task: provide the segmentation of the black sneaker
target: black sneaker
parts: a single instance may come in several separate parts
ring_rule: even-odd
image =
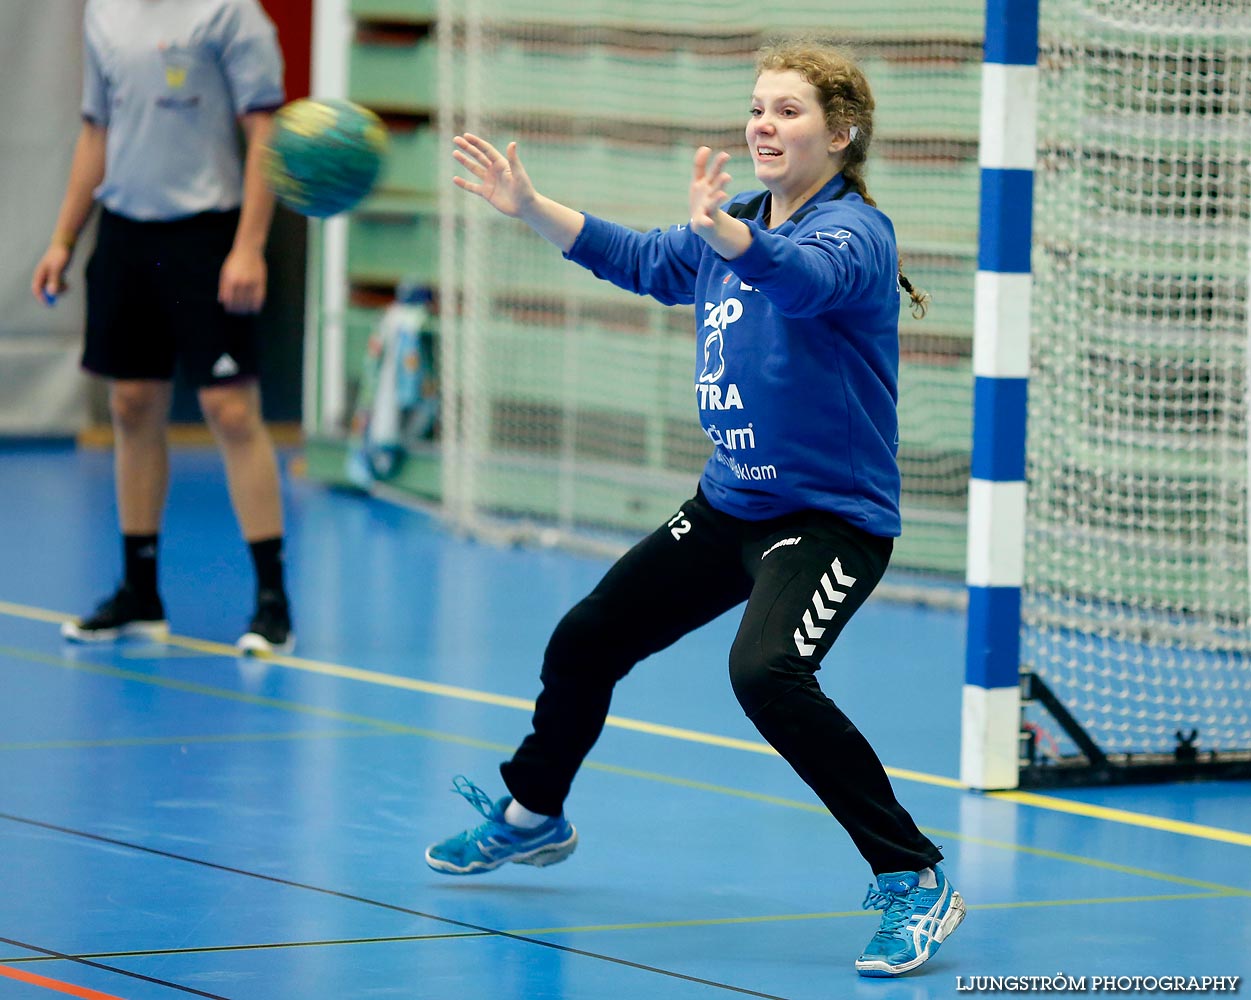
[[[246,654],[271,653],[288,654],[294,650],[295,642],[288,603],[284,595],[263,591],[258,597],[256,610],[247,632],[236,642],[237,649]]]
[[[63,623],[61,631],[64,638],[76,642],[111,642],[123,637],[139,637],[159,641],[168,637],[168,625],[161,600],[158,595],[143,596],[123,582],[114,594],[101,603],[90,616],[77,621]]]

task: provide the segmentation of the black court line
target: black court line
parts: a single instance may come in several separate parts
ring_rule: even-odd
[[[41,821],[0,812],[0,819],[134,851],[315,893],[426,919],[476,932],[483,936],[492,936],[606,962],[679,980],[713,987],[738,994],[762,998],[762,1000],[788,1000],[788,998],[689,975],[616,957],[453,919],[370,898],[199,859]],[[13,945],[48,954],[56,954],[45,949],[35,948],[9,941]],[[210,994],[199,993],[214,1000],[230,1000]],[[58,955],[68,960],[76,960],[73,956]]]
[[[186,986],[71,955],[65,954],[35,945],[0,936],[0,942],[31,951],[40,953],[51,959],[66,961],[106,971],[115,974],[135,979],[213,1000],[230,1000],[230,998],[206,992]]]

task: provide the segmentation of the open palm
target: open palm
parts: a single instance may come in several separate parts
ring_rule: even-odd
[[[710,147],[700,146],[695,155],[689,197],[691,230],[704,239],[716,231],[716,213],[728,197],[726,187],[732,178],[723,170],[730,157],[724,150],[713,156]]]
[[[536,192],[517,154],[517,144],[511,141],[502,155],[491,143],[473,134],[465,133],[454,138],[453,157],[478,180],[474,181],[458,176],[454,177],[454,183],[463,189],[482,198],[504,215],[517,218],[535,199]]]

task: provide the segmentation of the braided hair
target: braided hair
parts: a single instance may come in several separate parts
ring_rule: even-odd
[[[757,75],[765,71],[795,71],[815,88],[824,111],[826,126],[830,131],[849,130],[853,138],[843,152],[842,173],[846,184],[858,193],[869,206],[877,206],[867,189],[864,173],[873,131],[875,102],[867,79],[851,54],[843,49],[815,40],[797,39],[764,45],[757,53],[755,69]],[[926,314],[930,300],[929,294],[913,285],[904,273],[900,257],[898,276],[898,284],[909,297],[913,316],[919,319]]]

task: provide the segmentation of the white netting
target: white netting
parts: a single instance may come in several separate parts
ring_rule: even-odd
[[[852,43],[875,87],[879,111],[867,183],[878,202],[895,221],[909,276],[933,294],[932,314],[922,322],[902,318],[901,413],[905,530],[894,564],[962,575],[970,435],[972,296],[977,237],[977,157],[983,0],[860,0],[835,4],[805,0],[774,9],[757,3],[653,0],[628,5],[549,0],[520,6],[496,0],[474,0],[441,8],[440,43],[449,77],[440,106],[444,145],[467,124],[501,146],[515,138],[538,189],[579,209],[643,229],[684,221],[691,157],[701,143],[731,151],[736,190],[755,186],[743,136],[752,82],[752,55],[761,42],[777,33],[815,32]],[[570,263],[528,230],[451,187],[449,154],[441,279],[444,388],[445,504],[454,521],[473,531],[500,515],[537,523],[563,541],[605,531],[646,532],[662,522],[691,493],[710,448],[698,425],[693,386],[695,314],[689,309],[670,309],[617,290]]]
[[[1175,732],[1199,730],[1199,748],[1251,748],[1251,640],[1248,633],[1248,249],[1251,215],[1251,9],[1241,0],[1043,0],[1040,45],[1039,161],[1035,181],[1033,351],[1030,391],[1024,657],[1107,753],[1169,752],[1176,746]]]

